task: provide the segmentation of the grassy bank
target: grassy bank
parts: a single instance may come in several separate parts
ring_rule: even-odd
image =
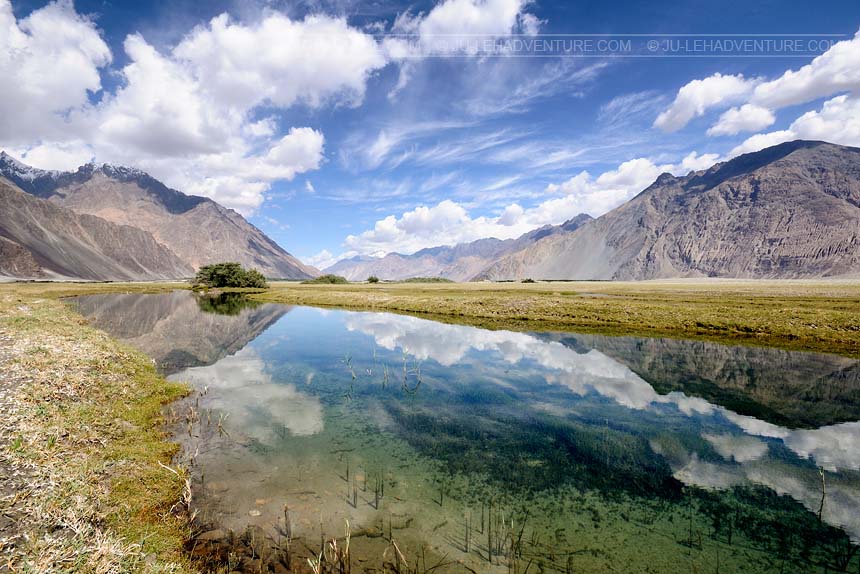
[[[0,549],[12,572],[185,572],[191,569],[181,547],[189,534],[181,510],[185,478],[160,465],[169,465],[175,449],[162,430],[161,406],[185,394],[185,387],[167,382],[155,372],[151,360],[92,328],[56,297],[75,293],[117,291],[156,291],[176,285],[121,285],[32,284],[28,285],[0,285],[0,435],[0,474],[4,475],[0,497],[0,515],[13,518],[0,524]]]
[[[533,283],[302,285],[291,283],[274,283],[267,292],[251,296],[263,301],[420,314],[439,320],[493,328],[521,330],[556,330],[701,339],[725,343],[762,345],[799,350],[812,350],[860,357],[860,281],[754,281],[732,280],[678,280],[647,282],[565,282]]]

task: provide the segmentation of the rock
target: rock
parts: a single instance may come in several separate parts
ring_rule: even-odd
[[[197,540],[202,541],[218,541],[223,539],[226,537],[226,533],[221,529],[215,529],[204,532],[196,537]]]

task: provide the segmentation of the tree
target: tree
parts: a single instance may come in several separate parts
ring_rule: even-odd
[[[268,288],[265,277],[256,269],[245,269],[237,262],[225,262],[203,266],[199,269],[195,277],[194,284],[211,288]]]
[[[370,283],[377,283],[379,282],[379,278],[376,276],[372,275],[367,278],[367,282]]]

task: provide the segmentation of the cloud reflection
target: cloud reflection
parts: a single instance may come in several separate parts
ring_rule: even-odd
[[[206,387],[213,391],[204,397],[204,406],[220,413],[229,413],[229,427],[264,444],[273,445],[285,431],[294,436],[310,436],[323,431],[323,409],[318,397],[300,392],[295,385],[275,382],[265,369],[265,363],[250,346],[209,366],[190,368],[169,378],[189,382],[199,389]]]

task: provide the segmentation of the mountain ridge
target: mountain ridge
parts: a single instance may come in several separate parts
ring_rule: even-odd
[[[114,165],[89,163],[69,172],[41,170],[27,165],[0,151],[0,174],[29,194],[80,214],[91,215],[119,225],[128,225],[146,231],[160,244],[168,248],[193,270],[207,264],[225,261],[236,261],[248,267],[257,268],[268,277],[286,279],[305,279],[318,275],[318,270],[301,262],[238,213],[208,198],[185,194],[169,187],[142,170]]]
[[[532,242],[547,236],[572,230],[592,219],[588,214],[580,214],[559,225],[546,225],[528,232],[516,238],[503,240],[493,237],[483,238],[469,242],[424,248],[410,254],[404,254],[393,252],[379,258],[361,255],[341,260],[326,268],[323,272],[343,275],[350,280],[363,280],[372,275],[385,280],[399,280],[414,277],[442,277],[457,281],[469,280],[493,260],[507,253],[520,249]]]
[[[520,251],[507,254],[484,269],[475,278],[492,280],[521,278],[637,280],[676,277],[790,278],[846,275],[860,271],[860,149],[821,142],[798,140],[744,155],[680,177],[665,174],[626,203],[572,232],[545,238]]]
[[[0,244],[0,275],[31,279],[139,280],[184,278],[193,274],[193,270],[167,248],[157,243],[151,235],[135,227],[118,225],[88,214],[79,214],[27,193],[4,178],[0,177]]]

